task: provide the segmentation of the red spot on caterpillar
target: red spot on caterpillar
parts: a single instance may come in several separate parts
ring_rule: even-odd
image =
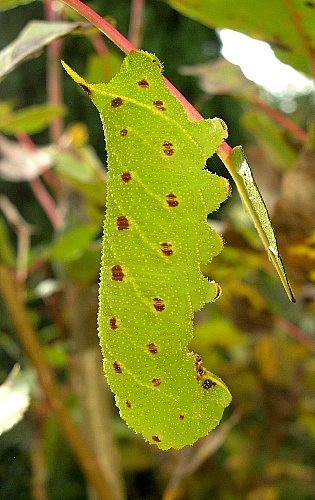
[[[212,387],[218,384],[215,383],[217,382],[212,381],[212,380],[208,378],[206,379],[205,379],[202,385],[202,387],[206,390],[207,390]]]
[[[140,81],[136,83],[142,88],[149,88],[149,82],[147,80],[143,79]]]
[[[170,207],[174,207],[178,206],[179,202],[176,199],[176,195],[172,193],[171,193],[166,196],[166,199],[167,203]]]
[[[224,132],[227,133],[227,126],[226,124],[222,119],[218,118],[218,120],[220,123]]]
[[[127,408],[131,408],[131,402],[128,400],[126,400],[126,404]]]
[[[127,183],[131,180],[131,176],[130,172],[125,172],[121,174],[121,179],[124,180],[122,181]]]
[[[84,91],[88,93],[89,96],[90,94],[90,97],[93,93],[93,90],[89,86],[82,83],[79,83],[79,84]]]
[[[156,387],[160,385],[161,383],[161,382],[160,378],[153,378],[151,381],[154,386]]]
[[[162,70],[162,66],[161,64],[157,59],[153,58],[152,60],[152,64],[153,62],[159,69],[161,73]]]
[[[112,330],[116,330],[118,327],[116,321],[116,317],[112,317],[111,319],[110,317],[109,324],[109,325]]]
[[[163,101],[159,100],[155,101],[154,100],[153,104],[156,108],[157,109],[161,111],[166,111],[166,107],[165,109]]]
[[[158,350],[154,343],[151,343],[147,345],[148,349],[151,354],[155,354],[158,353]]]
[[[120,132],[120,136],[125,137],[126,136],[128,132],[127,129],[121,129]]]
[[[156,435],[154,436],[152,436],[152,440],[155,442],[161,442],[160,438]]]
[[[117,361],[114,361],[113,366],[114,370],[116,374],[122,374],[122,370],[120,366]]]
[[[195,363],[200,363],[201,361],[201,356],[197,354],[195,356]]]
[[[196,372],[196,379],[199,380],[202,378],[202,377],[206,372],[202,366],[202,361],[200,355],[196,354],[195,357],[194,369]]]
[[[221,295],[222,291],[222,290],[219,284],[215,283],[216,289],[216,293],[214,299],[214,300],[218,298]]]
[[[112,278],[113,281],[123,281],[124,274],[120,265],[116,265],[111,268]]]
[[[111,101],[111,106],[114,108],[116,108],[122,105],[123,103],[123,101],[121,97],[117,97]]]
[[[163,144],[163,151],[166,156],[172,156],[174,153],[173,144],[170,142],[166,142],[166,140]]]
[[[157,298],[153,298],[153,305],[155,309],[159,312],[163,311],[165,309],[165,305],[162,299],[155,297]]]
[[[202,367],[198,367],[200,368],[196,369],[196,374],[197,372],[196,378],[197,380],[201,380],[201,379],[205,372],[203,368]]]
[[[119,231],[125,230],[129,229],[129,222],[126,216],[119,216],[117,219],[117,227]]]
[[[224,178],[225,182],[226,182],[226,186],[227,196],[230,196],[232,192],[232,188],[230,183],[228,179]]]
[[[179,417],[180,420],[183,420],[184,419],[184,415],[182,414],[180,414]]]
[[[160,244],[160,248],[163,254],[167,256],[171,256],[173,254],[173,250],[171,249],[172,245],[172,244],[165,242],[164,242]]]

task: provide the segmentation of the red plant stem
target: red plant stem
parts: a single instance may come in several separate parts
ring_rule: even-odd
[[[96,33],[91,36],[91,41],[93,45],[95,50],[99,56],[104,56],[108,53],[108,49],[101,36],[99,35],[101,34]]]
[[[9,269],[0,261],[0,291],[10,319],[14,327],[18,339],[31,362],[36,372],[39,383],[51,408],[54,413],[74,455],[87,479],[94,488],[97,494],[98,500],[106,500],[114,498],[107,483],[104,478],[99,463],[88,445],[76,423],[63,400],[60,389],[56,382],[52,372],[47,363],[37,336],[29,317],[28,311],[19,296],[18,289]]]
[[[275,323],[278,328],[282,330],[292,338],[312,351],[315,352],[315,343],[306,333],[301,330],[296,326],[283,318],[277,318]]]
[[[135,47],[139,48],[141,44],[142,26],[142,21],[144,5],[144,0],[132,0],[131,9],[130,25],[129,28],[128,38]]]
[[[296,125],[284,115],[259,99],[254,97],[251,101],[254,105],[264,111],[268,115],[276,122],[280,124],[282,127],[288,131],[295,137],[302,142],[305,142],[307,138],[307,133],[302,129]]]
[[[71,7],[94,25],[111,40],[126,54],[134,50],[138,49],[112,26],[108,22],[79,0],[62,0],[62,2]],[[186,99],[164,76],[165,82],[170,91],[184,107],[190,120],[198,121],[203,118],[200,114]]]
[[[29,181],[30,186],[32,190],[49,219],[54,229],[58,230],[62,228],[64,224],[63,220],[59,212],[58,208],[57,208],[53,199],[50,195],[41,181],[40,178],[36,178]]]
[[[85,5],[79,0],[61,0],[75,10],[97,27],[102,32],[116,44],[121,50],[127,54],[133,50],[137,50],[137,48],[112,26],[100,16],[91,9]],[[304,142],[308,136],[305,131],[301,129],[280,113],[258,99],[254,100],[254,104],[259,107],[287,130],[300,140]],[[164,76],[165,82],[170,91],[183,106],[190,120],[197,121],[203,118],[200,114],[186,99]],[[230,153],[231,149],[226,143],[222,143],[217,152],[222,160],[222,162],[224,157],[227,157],[228,148]]]
[[[118,47],[126,54],[133,50],[138,50],[132,44],[111,25],[94,11],[80,1],[78,0],[62,0],[65,4],[69,6],[89,21],[109,38]]]
[[[60,56],[63,43],[63,39],[59,38],[50,43],[47,48],[47,83],[48,101],[52,104],[57,106],[63,103],[61,80],[61,75]],[[51,140],[54,144],[57,144],[63,132],[64,126],[64,122],[62,117],[57,117],[51,122],[49,130],[50,130]],[[45,0],[45,17],[47,21],[52,22],[60,19],[60,15],[54,8],[54,0]]]
[[[30,186],[39,202],[49,219],[52,225],[56,229],[61,229],[64,224],[63,219],[53,199],[47,190],[44,185],[39,178],[37,178],[29,181]],[[16,136],[21,145],[27,150],[32,153],[36,152],[37,148],[31,139],[27,134],[23,133],[17,133]]]

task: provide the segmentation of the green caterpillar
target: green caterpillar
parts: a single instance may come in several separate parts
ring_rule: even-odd
[[[141,433],[148,442],[157,444],[161,449],[178,448],[191,444],[214,428],[221,420],[224,409],[231,402],[231,395],[222,381],[203,367],[200,356],[188,351],[187,346],[193,335],[193,316],[205,303],[216,299],[220,292],[219,286],[202,275],[200,268],[222,250],[222,240],[207,223],[207,214],[217,209],[230,193],[228,181],[204,169],[206,159],[212,155],[227,135],[226,125],[218,118],[193,122],[188,119],[182,106],[170,93],[161,74],[161,64],[155,56],[144,52],[133,51],[125,58],[121,70],[108,84],[89,84],[63,63],[68,73],[89,95],[100,113],[104,129],[108,158],[107,209],[104,226],[98,316],[100,342],[104,357],[104,369],[109,385],[115,394],[121,417],[137,432]]]

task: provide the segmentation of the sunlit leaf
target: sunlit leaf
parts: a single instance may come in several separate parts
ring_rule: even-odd
[[[19,365],[15,365],[15,366],[6,380],[0,387],[0,435],[10,429],[23,418],[25,412],[29,406],[30,400],[31,379],[29,374],[26,374],[20,371]]]
[[[2,157],[0,161],[0,177],[11,182],[29,181],[30,180],[36,178],[45,170],[50,167],[52,161],[50,155],[47,151],[35,149],[31,151],[25,148],[18,142],[9,140],[4,136],[0,135],[0,153]]]
[[[213,28],[227,28],[244,33],[254,38],[268,42],[275,48],[276,54],[282,61],[307,74],[311,74],[312,66],[311,56],[315,48],[315,33],[314,29],[315,17],[315,3],[298,0],[294,2],[267,2],[263,0],[228,0],[224,1],[206,0],[164,0],[171,6],[183,14]]]

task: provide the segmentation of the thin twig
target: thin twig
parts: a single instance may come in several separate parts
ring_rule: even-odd
[[[47,48],[47,82],[48,102],[54,105],[58,106],[63,103],[61,79],[61,75],[60,56],[63,43],[63,38],[58,38],[50,43]],[[58,144],[60,138],[64,129],[64,121],[62,117],[56,117],[49,126],[51,141],[54,144]],[[52,22],[60,20],[60,11],[58,11],[54,8],[55,0],[45,0],[45,17],[47,21]]]
[[[144,0],[132,0],[131,7],[131,12],[129,29],[128,36],[129,41],[136,47],[138,48],[141,46],[142,30],[142,22],[144,7]]]
[[[315,341],[312,339],[303,331],[295,325],[283,318],[276,318],[275,324],[278,328],[282,330],[288,335],[302,345],[303,345],[315,353]]]
[[[29,319],[28,313],[18,295],[16,284],[7,267],[0,263],[0,290],[5,304],[18,338],[36,371],[38,379],[51,408],[54,413],[75,456],[87,479],[94,487],[97,492],[99,500],[110,500],[112,497],[110,490],[102,474],[98,463],[83,437],[61,397],[60,391],[55,381],[51,371],[46,363],[42,348],[37,339],[36,333]]]
[[[39,203],[49,219],[54,229],[58,230],[62,228],[64,224],[64,221],[54,200],[47,190],[43,183],[41,181],[39,177],[38,177],[29,181],[30,186]],[[17,133],[16,136],[17,139],[22,146],[31,153],[34,153],[37,149],[35,145],[29,136],[25,133]],[[41,172],[44,177],[45,171]]]
[[[134,45],[127,40],[124,36],[105,20],[86,5],[78,0],[62,0],[62,2],[71,7],[94,25],[111,40],[126,54],[137,49]],[[165,82],[170,91],[183,106],[190,120],[197,121],[203,118],[200,114],[172,84],[164,77]]]
[[[299,127],[284,115],[267,104],[260,99],[254,97],[249,99],[254,105],[262,110],[276,122],[282,126],[282,127],[289,132],[295,137],[302,142],[306,141],[308,135],[304,130]]]
[[[163,495],[163,500],[176,500],[182,483],[185,477],[192,474],[211,456],[220,448],[226,439],[230,431],[240,420],[240,414],[234,413],[228,421],[220,424],[220,427],[213,431],[207,436],[201,439],[198,446],[183,449],[180,455],[184,459],[180,459],[178,463]]]
[[[35,228],[25,221],[17,209],[5,195],[0,195],[0,208],[8,221],[15,229],[17,236],[17,259],[16,274],[19,285],[23,285],[25,283],[27,276],[27,266],[31,234],[35,232]]]

